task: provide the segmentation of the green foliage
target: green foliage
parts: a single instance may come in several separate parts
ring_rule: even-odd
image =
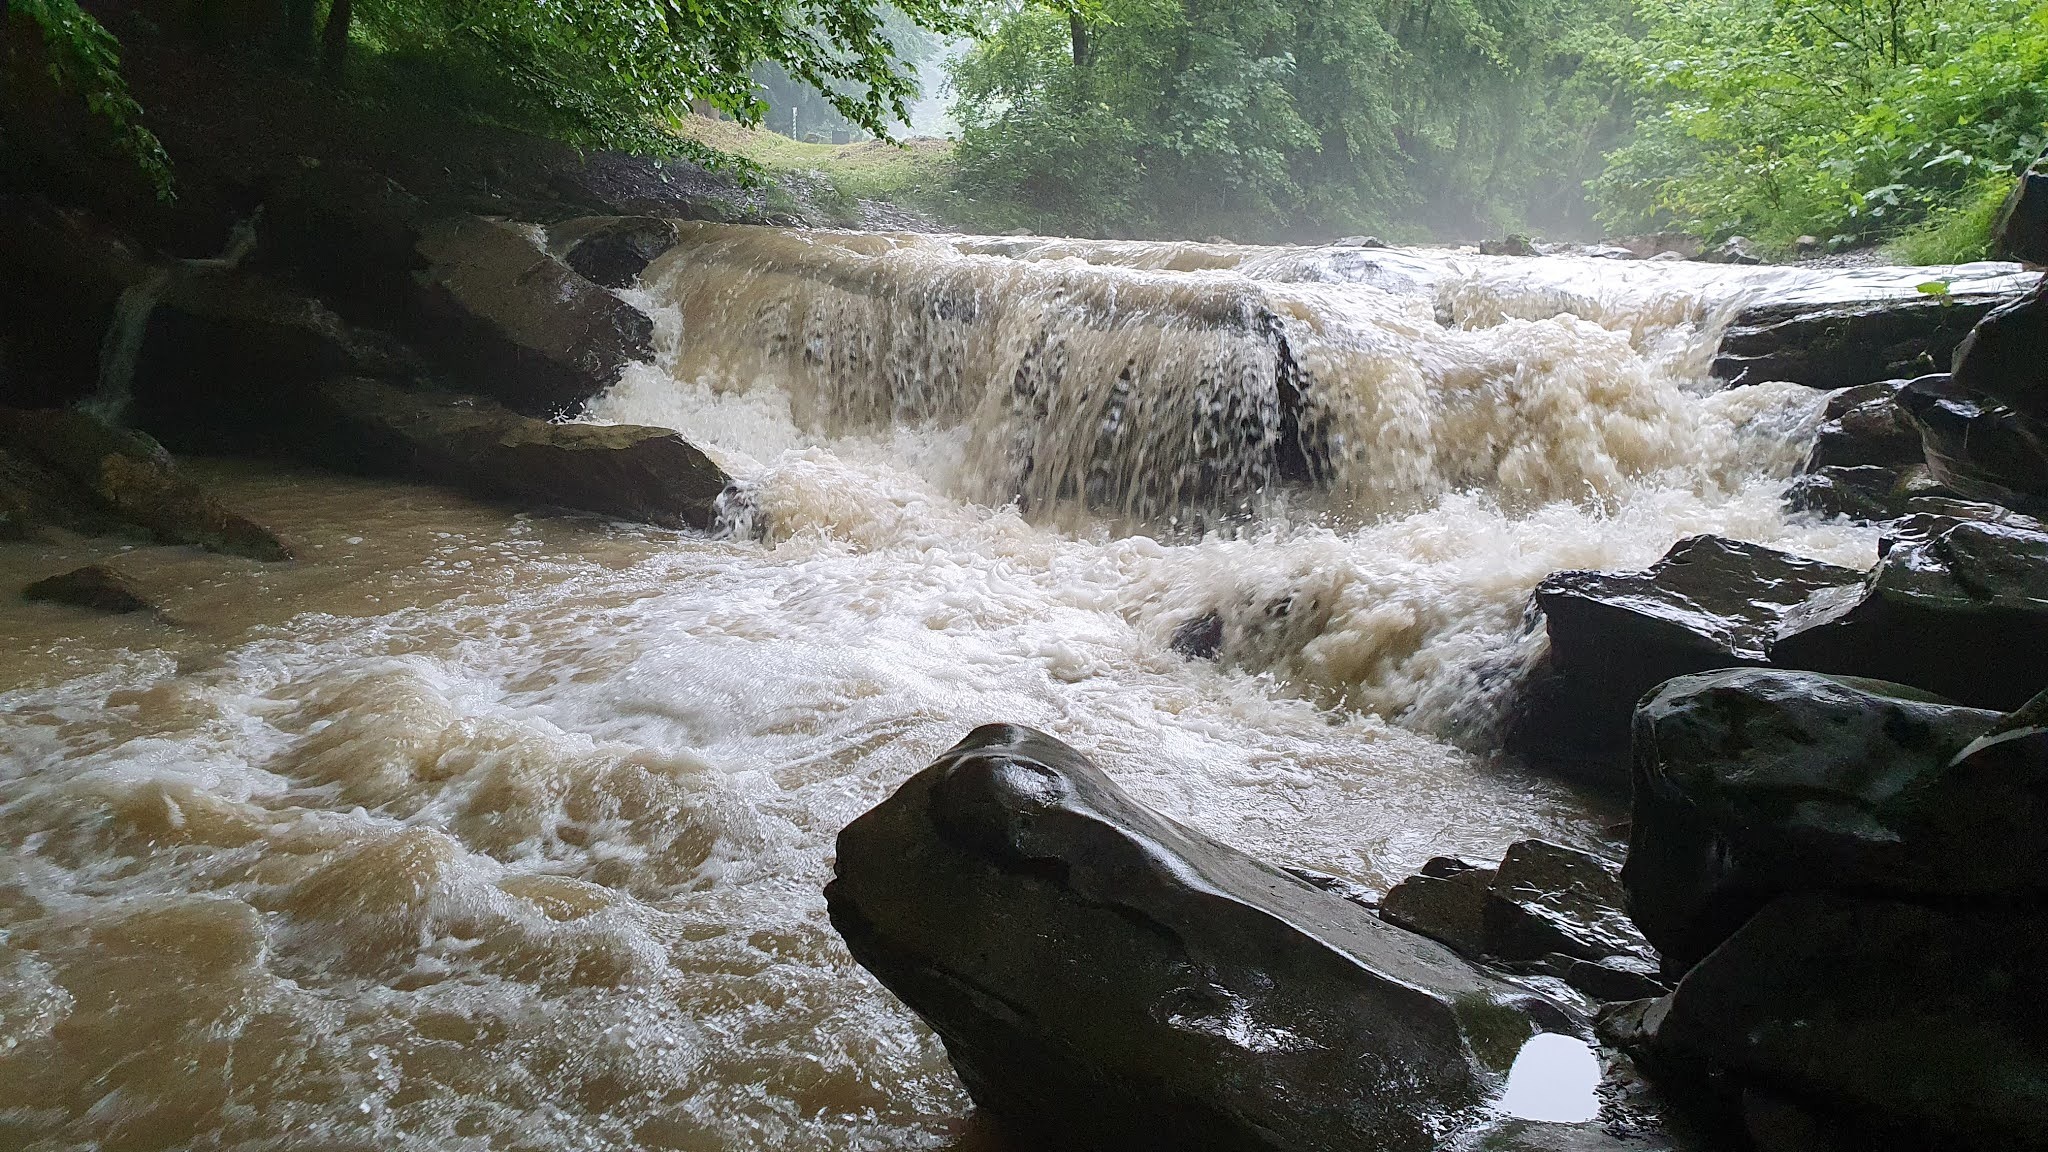
[[[1886,247],[1886,257],[1911,265],[1954,264],[1986,259],[1990,253],[1992,234],[1997,218],[2016,181],[2009,176],[1984,180],[1964,190],[1954,203],[1937,208],[1924,223],[1906,231]]]
[[[838,114],[878,136],[903,116],[916,85],[899,67],[887,11],[872,0],[417,0],[361,0],[354,10],[361,37],[374,48],[431,62],[432,66],[491,88],[521,118],[534,119],[577,142],[664,152],[682,151],[720,158],[663,127],[677,111],[693,105],[715,109],[743,123],[757,123],[766,108],[753,75],[757,65],[771,65],[817,91]],[[966,31],[959,0],[897,0],[894,19],[904,26],[944,35]]]
[[[133,159],[159,198],[168,201],[174,198],[174,183],[169,161],[158,138],[141,123],[142,109],[130,94],[119,70],[119,44],[106,28],[71,0],[11,0],[11,5],[0,5],[0,14],[18,14],[38,28],[47,54],[47,67],[52,80],[62,88],[82,95],[90,111],[108,126],[114,145]]]
[[[1586,221],[1577,189],[1627,125],[1629,106],[1622,74],[1612,65],[1629,11],[1621,0],[1096,0],[1082,9],[1034,4],[1011,10],[955,69],[961,189],[970,215],[985,225],[1018,224],[1103,233],[1224,232],[1243,237],[1282,237],[1365,229],[1465,231],[1513,222],[1570,229]]]
[[[2048,4],[2040,0],[1643,0],[1648,33],[1631,54],[1638,81],[1665,106],[1642,124],[1634,141],[1614,153],[1598,187],[1604,221],[1619,229],[1673,226],[1711,237],[1741,232],[1780,248],[1802,233],[1858,239],[1889,237],[1924,221],[1949,222],[1949,241],[1962,237],[1990,182],[2016,171],[2039,151],[2048,117]]]

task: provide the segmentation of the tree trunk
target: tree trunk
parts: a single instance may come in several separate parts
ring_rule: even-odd
[[[332,76],[340,76],[346,58],[350,23],[352,18],[352,0],[331,0],[329,15],[323,31],[321,58],[323,71]]]
[[[312,57],[316,36],[316,14],[317,0],[283,0],[278,51],[280,56],[289,61],[300,62]]]
[[[1077,12],[1069,12],[1073,64],[1078,68],[1087,68],[1093,62],[1093,49],[1087,24],[1083,16]]]

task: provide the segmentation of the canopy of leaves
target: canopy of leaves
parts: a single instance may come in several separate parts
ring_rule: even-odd
[[[526,114],[541,117],[578,142],[663,151],[689,146],[661,129],[664,120],[691,106],[715,109],[744,123],[756,123],[766,109],[756,78],[757,67],[768,65],[813,90],[844,119],[878,135],[905,117],[906,102],[917,94],[913,79],[899,66],[896,44],[910,29],[951,36],[968,30],[960,0],[896,0],[891,10],[873,0],[458,0],[358,0],[354,7],[359,34],[384,51],[429,57],[443,68],[467,67],[509,87]]]
[[[1664,108],[1643,123],[1634,141],[1616,152],[1598,187],[1605,220],[1617,229],[1666,224],[1713,237],[1742,232],[1780,246],[1799,234],[1878,238],[1945,212],[1980,215],[2000,184],[2041,149],[2048,116],[2048,2],[2029,0],[1644,0],[1647,35],[1632,51],[1632,69]]]
[[[60,88],[81,95],[91,112],[105,123],[116,146],[133,158],[160,198],[168,200],[173,196],[173,182],[168,160],[159,139],[141,123],[141,109],[130,94],[119,70],[119,45],[106,28],[71,0],[13,0],[0,4],[0,33],[9,19],[24,19],[40,31],[50,77]]]
[[[1585,222],[1580,187],[1628,125],[1630,107],[1624,77],[1614,66],[1630,11],[1622,0],[1095,0],[1077,10],[1033,4],[1011,11],[956,69],[962,189],[990,225],[1060,226],[1102,233],[1226,231],[1241,237],[1276,237],[1358,229],[1467,230],[1531,221],[1566,230]]]

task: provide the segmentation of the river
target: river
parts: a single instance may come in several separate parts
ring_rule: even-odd
[[[847,957],[821,899],[837,830],[978,723],[1006,719],[1046,729],[1089,753],[1143,801],[1251,853],[1383,890],[1434,853],[1486,856],[1529,834],[1603,847],[1622,806],[1519,771],[1487,753],[1504,693],[1541,644],[1523,621],[1528,591],[1557,568],[1643,566],[1683,535],[1713,531],[1855,566],[1875,557],[1871,529],[1786,518],[1777,497],[1817,421],[1822,395],[1784,383],[1721,391],[1704,372],[1721,323],[1754,299],[1910,290],[1919,272],[1838,273],[1412,251],[858,235],[685,225],[684,243],[627,295],[655,316],[662,353],[591,404],[586,420],[666,424],[705,446],[743,483],[730,530],[718,539],[580,517],[529,515],[443,491],[248,462],[194,461],[194,473],[299,545],[301,561],[277,566],[100,538],[0,544],[0,581],[10,586],[115,555],[163,600],[168,619],[96,616],[0,596],[0,1056],[0,1146],[42,1149],[989,1149],[934,1037]],[[1178,627],[1209,612],[1223,623],[1221,659],[1188,661],[1169,647]]]

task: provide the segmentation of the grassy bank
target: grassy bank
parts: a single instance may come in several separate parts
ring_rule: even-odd
[[[952,186],[954,145],[951,141],[919,137],[896,143],[874,140],[839,145],[801,141],[766,129],[693,115],[680,118],[674,126],[683,134],[704,145],[752,161],[780,184],[799,183],[806,200],[851,224],[860,219],[858,201],[874,201],[943,221]]]

